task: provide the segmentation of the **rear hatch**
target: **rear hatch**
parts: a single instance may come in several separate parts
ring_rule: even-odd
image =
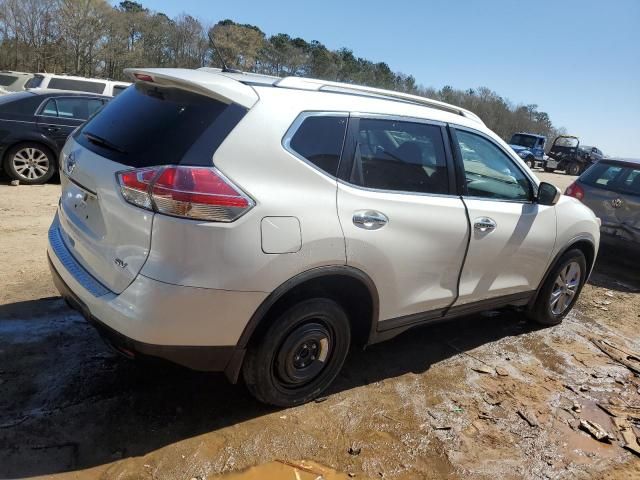
[[[75,259],[100,282],[115,293],[120,293],[132,282],[144,264],[149,251],[154,213],[126,202],[122,197],[116,175],[119,171],[164,165],[213,166],[212,157],[218,147],[256,101],[257,96],[251,87],[214,73],[175,69],[154,69],[133,71],[143,79],[111,101],[95,116],[69,138],[61,155],[62,172],[61,179],[62,194],[59,212],[61,236]]]
[[[603,232],[635,242],[640,242],[640,164],[617,162],[609,162],[605,160],[594,165],[580,177],[579,181],[584,187],[583,202],[592,209],[597,216],[601,218]]]

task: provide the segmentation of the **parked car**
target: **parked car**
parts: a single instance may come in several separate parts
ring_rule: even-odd
[[[603,152],[599,148],[591,146],[584,145],[580,145],[581,154],[586,158],[592,163],[602,160],[604,156]]]
[[[511,138],[509,145],[525,162],[530,168],[534,168],[539,164],[543,164],[545,155],[544,149],[546,141],[546,137],[539,135],[527,133],[515,133]]]
[[[44,73],[33,74],[33,78],[27,82],[26,88],[59,89],[60,90],[85,92],[104,95],[113,97],[125,90],[131,83],[102,79],[90,78]]]
[[[283,406],[299,404],[321,395],[337,375],[352,344],[365,345],[388,339],[416,325],[504,306],[522,306],[531,318],[545,325],[558,324],[574,304],[592,268],[599,244],[599,226],[592,211],[547,183],[539,183],[521,159],[473,113],[458,107],[403,93],[303,78],[278,78],[208,69],[128,69],[137,81],[71,136],[62,151],[61,202],[49,232],[48,253],[55,285],[68,303],[81,312],[117,350],[130,357],[154,355],[197,369],[223,371],[234,382],[241,374],[250,392],[263,402]]]
[[[0,97],[0,152],[1,164],[5,173],[11,178],[25,184],[41,184],[46,182],[57,172],[58,156],[69,134],[105,104],[111,98],[98,95],[45,90],[31,90]]]
[[[594,147],[586,147],[587,149],[580,146],[579,138],[575,136],[565,135],[557,136],[549,152],[544,164],[544,170],[547,172],[552,172],[556,170],[564,170],[567,175],[579,175],[583,172],[593,163],[600,159],[593,150]]]
[[[602,222],[601,230],[602,240],[617,246],[625,246],[637,249],[640,247],[640,160],[622,159],[605,159],[593,165],[569,186],[565,193],[578,199],[594,211]]]
[[[26,90],[25,89],[25,85],[34,75],[30,73],[13,71],[0,71],[0,85],[3,94],[22,91]]]

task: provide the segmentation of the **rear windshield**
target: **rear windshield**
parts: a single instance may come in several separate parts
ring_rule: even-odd
[[[139,83],[125,90],[112,100],[94,117],[75,133],[75,139],[85,147],[104,157],[125,165],[137,168],[149,166],[175,164],[211,166],[213,153],[246,113],[246,109],[236,104],[226,104],[208,97],[173,88],[163,88]]]
[[[106,83],[97,82],[93,82],[64,78],[51,78],[46,88],[74,91],[78,91],[103,94]]]
[[[602,161],[595,164],[584,173],[580,178],[580,182],[592,186],[621,193],[625,193],[635,195],[640,195],[640,165],[637,167],[625,164],[602,162]]]

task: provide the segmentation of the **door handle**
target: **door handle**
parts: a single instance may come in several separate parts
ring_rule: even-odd
[[[370,210],[355,211],[352,219],[355,226],[368,230],[376,230],[381,228],[388,223],[388,218],[383,213],[376,211]]]
[[[52,133],[60,130],[60,128],[55,126],[47,126],[46,129],[47,131]]]
[[[474,220],[474,229],[479,232],[484,233],[490,232],[496,229],[497,223],[492,219],[488,217],[479,217]]]

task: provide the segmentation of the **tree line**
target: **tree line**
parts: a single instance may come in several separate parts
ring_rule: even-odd
[[[0,0],[0,68],[6,70],[59,73],[92,77],[123,79],[123,69],[127,67],[172,67],[195,68],[206,66],[221,66],[221,56],[229,67],[278,76],[303,76],[359,84],[411,93],[455,104],[478,114],[489,127],[505,139],[518,130],[541,134],[551,138],[563,130],[555,127],[547,113],[539,110],[537,105],[516,105],[487,87],[463,90],[447,86],[437,89],[420,85],[412,75],[394,71],[385,62],[376,62],[356,56],[349,48],[331,50],[317,40],[309,41],[283,33],[267,36],[258,26],[236,23],[228,18],[213,25],[205,25],[198,19],[185,13],[172,18],[163,13],[149,10],[140,3],[128,0],[112,6],[105,0]],[[213,49],[209,38],[213,38],[218,52]]]

